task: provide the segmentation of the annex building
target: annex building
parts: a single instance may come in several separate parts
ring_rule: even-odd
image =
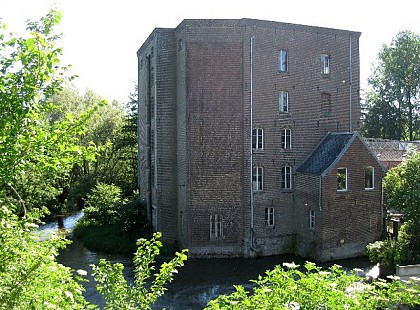
[[[359,32],[249,19],[225,20],[184,20],[175,29],[156,28],[138,50],[139,132],[139,180],[141,196],[147,200],[148,215],[154,229],[162,232],[164,241],[176,243],[190,251],[193,256],[247,256],[292,253],[323,260],[351,257],[363,253],[365,245],[381,237],[383,223],[382,182],[383,168],[358,132],[360,116],[359,95]]]

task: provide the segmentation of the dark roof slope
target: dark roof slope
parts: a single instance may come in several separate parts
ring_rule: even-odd
[[[321,142],[318,146],[309,157],[297,170],[297,172],[304,173],[317,174],[321,174],[325,172],[347,148],[355,138],[357,134],[348,132],[346,133],[329,133]]]

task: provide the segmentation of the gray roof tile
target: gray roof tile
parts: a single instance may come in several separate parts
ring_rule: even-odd
[[[356,136],[356,133],[351,133],[348,132],[344,133],[329,133],[321,142],[318,146],[309,157],[296,171],[302,173],[318,174],[320,175],[328,169],[340,155],[343,151],[351,142],[352,138]]]

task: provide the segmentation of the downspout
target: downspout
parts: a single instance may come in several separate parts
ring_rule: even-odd
[[[349,132],[352,132],[353,127],[352,124],[352,37],[350,34],[349,41],[349,84]]]
[[[382,218],[381,225],[381,232],[384,233],[385,227],[384,208],[384,194],[383,183],[383,179],[382,177],[381,184],[381,220]]]
[[[156,49],[154,57],[155,58],[153,72],[153,79],[151,82],[154,88],[153,93],[154,98],[153,99],[153,123],[154,121],[153,128],[153,141],[154,145],[153,146],[154,158],[153,162],[154,162],[154,178],[153,186],[157,197],[158,177],[157,156],[158,156],[157,121],[157,112],[158,114],[157,107],[157,66],[158,62],[157,59],[158,55],[157,47]],[[154,227],[155,231],[158,231],[158,204],[159,202],[157,198],[155,202],[152,206],[152,213],[154,211]],[[156,36],[156,47],[158,46],[158,40],[159,36]]]
[[[254,204],[253,181],[253,148],[252,144],[253,132],[253,43],[254,35],[250,39],[250,199],[250,206],[251,210],[250,219],[250,249],[255,251],[254,244]]]
[[[318,198],[319,211],[322,211],[322,173],[319,178],[319,200]]]
[[[157,161],[158,152],[157,148],[158,144],[157,133],[157,85],[157,67],[158,61],[155,61],[153,79],[152,84],[153,82],[154,90],[154,103],[153,101],[154,108],[153,106],[154,112],[154,127],[153,125],[154,132],[154,188],[157,192],[157,183],[158,185],[157,178],[158,174]],[[155,57],[159,57],[157,55],[157,50],[155,53]]]

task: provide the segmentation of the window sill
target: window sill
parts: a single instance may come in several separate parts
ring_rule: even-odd
[[[337,193],[347,193],[348,191],[348,189],[343,189],[345,190],[337,190]]]
[[[255,149],[254,147],[253,152],[253,154],[263,154],[264,153],[264,149]]]
[[[283,189],[282,187],[281,192],[284,193],[292,193],[294,190],[292,188],[288,189]]]
[[[364,190],[367,192],[372,192],[376,189],[374,188],[365,188]]]

